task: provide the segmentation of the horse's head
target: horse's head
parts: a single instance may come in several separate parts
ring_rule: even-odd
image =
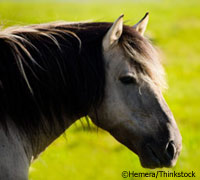
[[[167,167],[174,166],[181,150],[182,139],[174,118],[161,93],[161,84],[163,80],[163,70],[155,51],[151,45],[143,36],[148,20],[148,13],[142,20],[133,27],[123,26],[123,16],[119,17],[110,28],[104,37],[102,43],[106,72],[106,76],[105,95],[100,107],[96,110],[98,115],[98,121],[93,114],[91,115],[92,119],[97,125],[111,133],[115,138],[137,154],[139,156],[142,166],[148,168]]]

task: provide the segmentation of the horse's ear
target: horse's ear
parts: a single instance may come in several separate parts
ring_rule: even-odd
[[[143,18],[136,24],[132,27],[136,29],[136,31],[137,31],[142,35],[143,35],[146,29],[148,23],[149,17],[149,13],[147,12]]]
[[[125,15],[121,15],[113,24],[106,34],[103,39],[103,49],[106,50],[111,49],[109,48],[113,47],[113,45],[117,44],[118,41],[121,36],[123,29],[123,16]]]

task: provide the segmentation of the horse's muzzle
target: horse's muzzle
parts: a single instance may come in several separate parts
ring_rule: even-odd
[[[175,144],[174,141],[170,141],[166,144],[165,148],[160,148],[154,144],[148,143],[146,145],[143,152],[140,154],[139,155],[141,163],[144,168],[152,168],[150,169],[157,168],[168,167],[172,167],[175,165],[181,150],[181,144]]]

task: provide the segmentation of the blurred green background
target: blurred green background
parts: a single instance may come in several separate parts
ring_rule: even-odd
[[[126,24],[131,25],[135,24],[148,10],[150,13],[150,19],[146,35],[150,37],[161,50],[163,58],[163,63],[167,73],[169,88],[164,95],[175,117],[183,137],[183,149],[176,166],[171,169],[164,169],[167,171],[183,171],[185,172],[196,171],[196,179],[200,179],[200,57],[200,0],[142,0],[94,1],[96,0],[78,1],[48,1],[41,0],[35,1],[31,0],[23,1],[15,1],[0,1],[0,22],[3,27],[14,25],[25,25],[33,23],[40,23],[58,20],[75,21],[85,20],[104,21],[114,21],[121,13],[125,13],[125,18]],[[127,170],[138,172],[153,172],[156,170],[148,170],[141,167],[137,156],[119,143],[106,132],[92,126],[92,130],[88,130],[87,125],[84,129],[79,121],[68,130],[65,135],[59,138],[34,162],[30,168],[30,180],[78,180],[88,180],[92,179],[99,180],[118,180],[123,179],[120,172]],[[152,178],[126,178],[129,179],[154,179]],[[177,179],[175,178],[159,178],[162,179]],[[192,178],[183,178],[187,180]]]

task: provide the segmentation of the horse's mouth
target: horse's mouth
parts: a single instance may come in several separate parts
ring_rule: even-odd
[[[144,168],[149,168],[151,169],[163,167],[161,166],[161,162],[160,160],[156,154],[149,145],[148,147],[147,145],[146,155],[139,155],[140,160],[141,164]]]

